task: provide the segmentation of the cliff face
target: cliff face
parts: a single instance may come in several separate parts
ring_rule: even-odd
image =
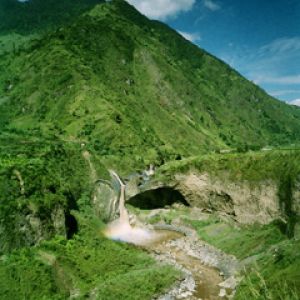
[[[295,181],[292,191],[292,210],[296,212],[300,213],[300,177],[298,177]]]
[[[0,222],[0,253],[5,253],[17,248],[27,247],[35,245],[41,242],[41,241],[49,239],[56,235],[62,236],[66,238],[70,235],[72,235],[72,230],[66,226],[67,221],[70,217],[65,215],[65,209],[61,206],[56,206],[47,217],[42,217],[33,212],[27,213],[23,212],[19,212],[11,218],[8,217]]]
[[[140,193],[152,190],[154,195],[156,190],[168,187],[179,192],[184,198],[188,205],[202,209],[209,212],[215,212],[232,217],[241,224],[250,224],[257,223],[266,224],[278,219],[286,223],[287,230],[292,236],[295,225],[299,220],[300,212],[300,187],[299,153],[290,154],[278,152],[266,154],[261,153],[203,157],[175,163],[157,170],[157,174],[154,178],[144,184],[135,180],[130,180],[127,197],[129,202],[141,207],[137,200],[148,201],[142,197],[136,197]],[[171,198],[168,203],[173,203]],[[139,192],[137,186],[141,186]]]
[[[279,219],[282,215],[278,193],[278,186],[275,182],[269,181],[260,182],[254,185],[247,182],[236,182],[222,179],[211,176],[208,174],[191,173],[184,175],[175,175],[177,183],[176,187],[190,204],[190,205],[210,211],[215,211],[233,216],[240,223],[250,224],[253,223],[268,223],[275,219]]]
[[[170,188],[179,192],[190,206],[199,208],[208,212],[215,212],[233,217],[240,223],[248,224],[257,223],[265,224],[270,222],[275,219],[282,218],[284,214],[281,210],[278,192],[278,186],[275,182],[269,181],[263,181],[254,185],[247,182],[236,182],[211,176],[206,173],[201,173],[193,172],[186,174],[176,174],[174,179],[170,182],[148,184],[145,188],[133,194],[129,191],[128,196],[129,203],[132,203],[131,197],[136,197],[140,193],[145,193],[145,191],[155,191],[164,188]],[[145,204],[134,201],[135,205],[139,207],[145,207]]]
[[[78,226],[76,219],[72,214],[73,210],[79,210],[90,201],[89,197],[91,192],[92,183],[90,179],[90,170],[82,156],[80,145],[46,141],[41,138],[38,142],[31,139],[33,137],[26,137],[14,140],[11,136],[10,143],[1,143],[0,154],[0,253],[8,252],[14,249],[34,245],[43,240],[51,238],[56,235],[63,236],[68,239],[77,232]]]

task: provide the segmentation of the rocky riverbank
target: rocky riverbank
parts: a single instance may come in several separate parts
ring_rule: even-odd
[[[178,227],[167,225],[158,226],[162,229],[174,230],[181,233],[180,235],[169,235],[168,239],[147,246],[147,249],[152,252],[153,257],[161,263],[171,264],[183,272],[183,279],[172,287],[167,293],[156,298],[158,300],[185,299],[193,300],[200,299],[216,300],[217,299],[231,299],[239,282],[239,279],[236,274],[240,267],[238,260],[234,256],[228,255],[210,245],[198,239],[196,232],[189,228],[183,227]]]

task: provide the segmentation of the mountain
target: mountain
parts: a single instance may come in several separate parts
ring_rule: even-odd
[[[276,100],[220,60],[187,41],[175,31],[160,22],[149,20],[124,1],[116,0],[108,2],[89,0],[33,0],[21,4],[14,0],[0,0],[0,299],[157,299],[175,285],[183,299],[189,297],[182,285],[195,288],[190,273],[180,272],[183,256],[195,279],[197,298],[208,298],[197,292],[211,285],[198,276],[214,278],[224,274],[222,285],[213,278],[216,295],[229,292],[221,287],[232,286],[238,283],[226,270],[235,270],[235,259],[227,254],[235,255],[241,266],[237,276],[242,280],[236,290],[235,299],[298,299],[300,293],[299,258],[300,234],[300,156],[296,145],[300,139],[300,108]],[[126,184],[126,196],[131,221],[138,227],[170,229],[186,234],[185,239],[174,239],[171,244],[161,241],[160,248],[145,251],[132,245],[111,241],[103,235],[106,223],[117,218],[120,187],[110,176],[109,168],[115,170]],[[210,262],[202,269],[195,268],[200,262],[196,255],[201,248]],[[262,151],[243,153],[226,153],[230,150],[257,149],[267,145]],[[145,164],[156,163],[155,176],[149,176]],[[176,269],[169,265],[169,258],[176,259]],[[218,249],[197,241],[197,236]],[[286,145],[272,151],[272,145]],[[159,262],[149,257],[150,251]],[[214,268],[208,277],[209,266]],[[154,207],[164,208],[153,212]]]
[[[70,22],[84,12],[92,8],[96,4],[103,2],[102,0],[87,0],[83,1],[77,0],[69,1],[71,0],[60,0],[62,1],[50,0],[46,1],[40,0],[21,1],[13,0],[0,0],[0,17],[1,21],[0,28],[0,34],[10,33],[13,32],[25,35],[35,32],[40,32],[44,30],[57,27],[59,25]]]
[[[248,146],[262,147],[268,145],[288,144],[300,140],[300,109],[276,100],[220,60],[186,40],[174,30],[159,22],[148,19],[123,0],[116,0],[97,5],[90,11],[75,19],[71,24],[60,27],[31,42],[30,46],[2,56],[0,64],[0,127],[2,131],[21,132],[28,134],[50,136],[62,140],[88,144],[96,150],[106,164],[117,166],[122,169],[132,166],[143,166],[147,163],[154,162],[159,164],[165,161],[215,150]]]

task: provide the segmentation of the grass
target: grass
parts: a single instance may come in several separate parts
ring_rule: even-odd
[[[68,145],[50,145],[50,153],[44,143],[45,150],[38,147],[40,157],[33,159],[26,157],[15,157],[2,159],[2,165],[5,171],[1,170],[1,221],[1,230],[5,233],[1,237],[2,251],[6,252],[16,248],[20,249],[1,256],[0,269],[0,298],[17,299],[64,299],[74,293],[79,293],[82,298],[93,292],[97,294],[99,299],[152,299],[153,295],[160,293],[181,276],[169,266],[159,266],[143,252],[132,246],[113,242],[104,238],[101,233],[104,225],[93,217],[93,211],[82,213],[89,206],[88,202],[81,205],[80,197],[89,189],[88,181],[78,183],[77,179],[83,180],[76,170],[88,177],[88,171],[84,166],[78,167],[82,161],[81,157],[77,155],[76,146]],[[68,188],[81,208],[81,213],[74,212],[80,225],[80,233],[69,241],[62,237],[51,238],[54,234],[50,218],[52,209],[60,203],[67,211],[73,205],[68,198]],[[21,248],[33,242],[28,236],[26,241],[27,232],[20,233],[17,214],[28,214],[28,209],[32,209],[34,203],[39,206],[35,210],[34,215],[40,217],[43,222],[48,224],[47,232],[49,240],[34,248]],[[15,179],[11,182],[11,171],[17,168],[25,179],[26,201],[20,193],[19,182]],[[63,174],[57,172],[66,171],[69,166],[76,168],[69,171],[74,176],[63,179]],[[35,157],[34,152],[30,151],[31,155]],[[54,195],[61,196],[56,199]],[[30,145],[34,148],[38,145]],[[25,149],[29,146],[24,144]],[[9,227],[4,226],[9,223]]]
[[[242,151],[269,146],[296,144],[300,139],[299,125],[300,109],[275,100],[221,61],[183,39],[180,35],[160,22],[150,21],[122,0],[117,0],[94,7],[95,0],[84,2],[31,0],[27,4],[5,0],[0,3],[1,32],[0,59],[0,239],[1,264],[0,269],[1,298],[16,299],[20,297],[38,299],[62,299],[78,290],[83,297],[93,289],[102,293],[104,299],[130,299],[134,293],[141,299],[148,299],[178,278],[168,267],[159,267],[142,252],[130,246],[111,242],[100,236],[91,225],[83,226],[73,240],[52,239],[57,233],[51,215],[60,207],[67,216],[72,210],[83,211],[88,207],[92,189],[89,166],[82,156],[82,147],[92,152],[92,160],[100,177],[107,177],[107,168],[113,168],[122,175],[129,175],[133,170],[144,169],[146,164],[164,165],[158,172],[158,179],[168,180],[177,173],[192,171],[204,172],[233,181],[248,181],[252,184],[266,180],[275,180],[278,184],[281,204],[288,221],[286,232],[292,237],[296,214],[291,192],[299,175],[299,151],[277,151],[221,155],[203,155],[215,151],[238,148]],[[239,290],[237,295],[252,295],[250,289],[255,288],[258,293],[265,287],[278,295],[273,286],[291,289],[291,296],[298,287],[298,257],[295,248],[299,246],[295,240],[286,238],[276,225],[238,229],[214,221],[214,223],[193,223],[203,237],[227,251],[245,259],[248,255],[259,255],[261,265],[249,275],[251,286]],[[37,225],[37,219],[41,221],[37,227],[42,233],[42,239],[50,240],[34,248],[29,248],[39,240],[30,223]],[[170,222],[177,217],[176,213],[163,216],[163,221]],[[278,247],[282,254],[273,256],[272,246]]]
[[[270,300],[281,299],[289,299],[294,300],[299,299],[300,289],[300,275],[299,271],[300,263],[300,256],[299,254],[300,240],[290,239],[282,232],[282,224],[279,222],[275,222],[268,225],[254,225],[245,227],[238,227],[221,221],[213,217],[205,221],[198,221],[192,220],[188,222],[197,230],[200,238],[229,254],[233,254],[242,261],[247,262],[244,272],[244,278],[238,288],[235,298],[243,300],[250,299],[266,299]]]
[[[262,300],[289,299],[294,300],[299,299],[299,287],[300,277],[299,268],[300,264],[299,247],[299,240],[295,239],[289,239],[285,229],[286,225],[279,220],[267,225],[255,225],[243,226],[235,224],[233,221],[221,219],[218,215],[204,214],[198,213],[197,217],[191,208],[173,208],[159,212],[151,217],[147,215],[151,212],[129,207],[143,222],[147,222],[153,224],[161,223],[172,224],[178,224],[180,218],[180,224],[193,227],[198,233],[200,239],[203,240],[228,254],[234,255],[246,266],[241,272],[243,279],[238,288],[235,298],[243,300],[250,299]]]
[[[219,177],[226,177],[230,180],[256,182],[260,181],[275,180],[277,181],[289,177],[287,176],[296,177],[300,174],[300,151],[296,150],[290,150],[288,151],[275,149],[267,152],[261,151],[253,151],[245,153],[211,154],[192,157],[184,160],[171,162],[160,168],[157,175],[159,179],[170,178],[177,173],[186,173],[190,171],[204,172]]]
[[[285,240],[280,243],[274,245],[263,253],[254,266],[253,264],[250,269],[246,271],[244,280],[242,282],[237,291],[236,299],[271,299],[269,300],[278,299],[283,300],[288,299],[295,300],[299,299],[300,292],[299,288],[300,276],[299,274],[300,258],[298,249],[300,245],[299,241],[291,240]]]
[[[240,271],[243,279],[238,288],[234,299],[238,299],[245,300],[249,299],[260,300],[287,300],[299,300],[300,272],[299,274],[300,260],[299,250],[300,240],[295,238],[289,239],[286,233],[286,225],[281,221],[276,221],[267,225],[254,225],[242,226],[235,223],[232,220],[221,218],[217,215],[198,213],[197,218],[192,208],[179,207],[181,208],[171,208],[160,212],[149,217],[150,211],[139,210],[130,206],[129,209],[137,215],[141,221],[153,224],[161,223],[172,224],[178,224],[180,218],[180,224],[187,226],[192,226],[197,232],[201,240],[203,240],[228,254],[236,256],[245,267]]]
[[[42,35],[34,42],[14,53],[2,55],[0,65],[0,125],[1,131],[24,130],[31,132],[37,130],[48,136],[54,135],[63,140],[83,141],[96,149],[105,165],[117,169],[124,175],[134,169],[140,169],[151,162],[160,165],[167,161],[223,149],[296,143],[299,139],[299,122],[300,110],[272,98],[258,87],[249,82],[221,61],[183,39],[180,35],[161,23],[148,20],[123,0],[98,5],[82,16],[73,18],[58,30]],[[62,18],[51,13],[58,8],[53,5],[47,11],[54,18]],[[36,0],[29,3],[40,8],[41,2]],[[62,1],[59,5],[69,5],[69,1]]]
[[[262,225],[254,225],[247,227],[234,227],[229,224],[225,224],[216,219],[212,218],[206,221],[190,221],[190,223],[197,231],[201,239],[202,239],[222,250],[225,252],[235,255],[238,259],[244,259],[247,257],[257,255],[265,251],[271,245],[279,243],[287,237],[276,226],[272,225],[260,226]]]
[[[265,152],[265,151],[242,153],[216,154],[212,154],[193,157],[180,161],[171,162],[158,169],[156,176],[156,181],[167,182],[171,182],[177,174],[185,174],[192,172],[203,174],[209,174],[213,181],[215,179],[221,180],[230,184],[233,182],[238,183],[247,183],[251,188],[265,183],[271,182],[276,185],[281,212],[287,223],[285,231],[289,237],[293,237],[296,223],[299,222],[299,213],[297,210],[297,200],[295,195],[300,176],[300,151],[296,150],[273,150]]]
[[[134,214],[138,215],[139,219],[143,220],[143,222],[151,224],[160,224],[158,223],[167,224],[172,224],[175,219],[182,220],[186,219],[188,214],[189,210],[189,209],[185,207],[177,208],[169,208],[165,211],[161,211],[149,216],[151,212],[151,210],[140,210],[127,205],[128,209],[134,213]]]
[[[73,240],[67,240],[59,236],[51,240],[44,242],[38,247],[19,250],[1,257],[0,266],[0,298],[17,299],[65,299],[76,293],[82,299],[94,294],[97,299],[109,300],[120,299],[152,299],[154,295],[160,294],[176,280],[180,278],[180,273],[169,266],[159,265],[143,251],[129,245],[115,242],[105,239],[102,235],[103,224],[96,219],[91,218],[90,212],[86,214],[76,214],[81,226],[80,234],[76,235]]]

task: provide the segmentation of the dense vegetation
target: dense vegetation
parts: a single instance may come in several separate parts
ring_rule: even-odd
[[[73,21],[80,15],[90,9],[95,5],[104,1],[100,0],[86,0],[82,1],[76,0],[60,0],[62,1],[50,0],[46,1],[40,0],[33,0],[21,2],[17,0],[0,0],[0,55],[11,52],[15,53],[21,49],[25,49],[29,45],[31,41],[38,38],[44,34],[63,25],[69,24]]]
[[[160,164],[165,161],[213,150],[251,145],[284,144],[300,140],[299,125],[300,109],[275,100],[258,87],[248,81],[224,63],[188,42],[177,33],[161,23],[148,20],[123,1],[116,0],[111,2],[98,5],[88,13],[77,19],[70,25],[62,27],[33,42],[30,47],[1,57],[0,66],[0,113],[2,130],[39,130],[46,135],[56,134],[60,139],[86,142],[92,144],[107,163],[120,169],[130,170],[134,167],[140,167],[150,162]]]
[[[294,202],[298,200],[292,198],[292,190],[296,188],[297,183],[300,178],[300,150],[270,150],[268,151],[242,153],[212,154],[193,157],[180,161],[171,162],[161,167],[156,175],[156,180],[161,181],[170,181],[177,173],[186,173],[190,171],[195,171],[201,173],[207,173],[224,181],[237,182],[241,182],[245,181],[254,186],[259,183],[271,181],[274,181],[278,187],[278,192],[282,214],[285,218],[287,223],[285,229],[287,236],[294,237],[294,228],[297,222],[300,222],[300,218],[296,208],[298,204]]]
[[[1,21],[0,26],[0,34],[15,32],[25,35],[35,32],[40,32],[44,30],[49,30],[65,23],[70,22],[84,12],[96,5],[104,1],[100,0],[87,0],[83,1],[77,0],[59,0],[61,1],[51,0],[46,1],[40,0],[33,0],[21,2],[16,0],[0,0],[0,17]]]
[[[191,226],[197,231],[200,238],[228,254],[235,255],[239,260],[241,264],[241,269],[242,281],[239,286],[236,295],[234,299],[245,300],[251,299],[256,300],[298,300],[300,292],[300,284],[299,269],[300,261],[299,248],[300,244],[299,237],[300,232],[298,228],[298,235],[293,238],[288,238],[285,231],[286,225],[282,221],[277,220],[267,225],[261,225],[257,224],[245,226],[236,224],[233,220],[225,219],[215,214],[206,214],[198,211],[197,218],[192,208],[177,205],[168,209],[159,211],[154,214],[153,211],[141,210],[134,207],[129,207],[131,211],[138,215],[141,220],[153,224],[159,224],[164,223]]]
[[[246,180],[250,182],[255,182],[267,180],[282,180],[289,177],[295,180],[300,173],[300,150],[287,150],[273,149],[275,150],[261,151],[251,151],[244,153],[239,153],[237,152],[222,154],[213,153],[205,155],[191,157],[183,160],[170,162],[159,168],[157,176],[165,180],[177,173],[185,173],[191,170],[196,170],[199,172],[206,172],[213,175],[226,177],[233,181]]]
[[[88,167],[81,155],[79,145],[63,144],[59,142],[45,140],[40,137],[38,141],[31,137],[16,135],[9,135],[1,138],[0,155],[0,203],[1,207],[0,214],[0,223],[1,241],[0,252],[6,252],[15,248],[32,245],[40,239],[52,237],[55,233],[64,234],[64,223],[57,228],[53,225],[56,211],[61,209],[62,218],[69,215],[71,209],[78,209],[78,204],[83,196],[91,194],[91,187]],[[34,221],[38,223],[34,227]]]
[[[286,299],[297,300],[300,293],[300,280],[299,273],[300,257],[299,253],[300,241],[296,239],[288,239],[282,230],[283,223],[279,222],[263,226],[252,226],[239,228],[229,224],[225,224],[216,218],[212,218],[207,221],[191,221],[191,223],[197,230],[201,238],[230,254],[234,255],[246,263],[246,267],[244,271],[245,277],[239,287],[235,299],[239,299],[243,300],[250,299]]]
[[[153,295],[161,293],[175,281],[180,278],[180,274],[170,267],[156,264],[145,252],[132,246],[107,240],[102,233],[104,225],[95,214],[90,201],[94,184],[89,164],[83,157],[83,152],[89,150],[81,145],[73,142],[65,143],[55,139],[27,135],[23,132],[3,134],[0,139],[0,256],[0,298],[17,299],[65,299],[76,295],[81,298],[89,296],[99,299],[152,299]],[[95,155],[91,155],[94,167],[101,178],[107,178],[107,172]]]
[[[144,253],[133,247],[108,241],[101,234],[103,224],[94,217],[90,201],[95,182],[89,164],[82,153],[89,150],[97,175],[102,179],[108,177],[107,169],[112,168],[123,175],[127,175],[150,164],[163,165],[158,172],[158,180],[168,180],[177,172],[186,172],[192,169],[236,180],[246,180],[254,184],[262,180],[276,180],[280,186],[280,197],[287,224],[272,224],[265,227],[238,229],[214,220],[204,224],[195,220],[193,224],[202,238],[242,259],[259,254],[259,267],[252,269],[236,295],[242,299],[254,299],[258,294],[267,299],[280,299],[278,292],[271,287],[283,284],[283,288],[298,294],[299,278],[299,257],[293,231],[298,217],[291,202],[291,189],[300,173],[299,151],[282,151],[218,154],[221,150],[236,149],[240,151],[300,142],[300,109],[276,100],[221,61],[188,42],[176,32],[160,22],[150,21],[123,0],[94,5],[104,1],[90,0],[83,1],[31,0],[23,4],[13,0],[0,0],[0,256],[0,298],[15,299],[62,299],[76,295],[83,298],[100,291],[102,299],[148,299],[161,292],[180,276],[168,267],[158,266]],[[215,236],[210,235],[210,228],[220,228]],[[163,220],[170,223],[173,216],[166,215]]]
[[[103,224],[96,219],[91,218],[92,212],[87,211],[76,215],[80,223],[80,233],[71,240],[67,240],[63,237],[58,236],[54,239],[43,243],[39,246],[34,248],[25,248],[1,257],[0,266],[0,298],[13,300],[24,299],[65,299],[76,296],[82,299],[89,297],[93,299],[113,300],[134,299],[152,299],[153,295],[162,293],[166,287],[170,286],[175,280],[180,279],[180,273],[168,266],[158,265],[144,252],[132,246],[110,241],[102,237]]]

